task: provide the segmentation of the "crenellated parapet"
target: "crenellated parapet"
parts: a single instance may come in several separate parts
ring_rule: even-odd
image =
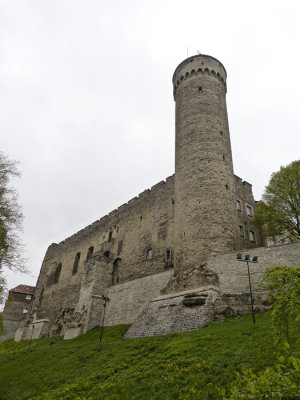
[[[122,216],[124,213],[128,213],[129,209],[134,209],[138,207],[142,208],[146,201],[150,199],[155,196],[158,191],[163,190],[166,185],[174,185],[174,174],[154,185],[149,189],[147,189],[139,194],[135,197],[127,202],[123,204],[98,220],[94,222],[62,241],[57,244],[55,242],[50,246],[54,246],[56,251],[58,246],[60,247],[70,243],[70,241],[75,242],[77,240],[81,240],[83,236],[89,236],[95,231],[99,230],[108,224]],[[169,200],[172,201],[172,199]]]
[[[197,55],[188,58],[181,63],[177,68],[174,73],[173,78],[173,92],[175,102],[176,100],[176,92],[178,88],[182,83],[188,79],[201,75],[208,75],[214,77],[221,82],[224,87],[226,93],[227,90],[226,81],[227,74],[225,69],[223,65],[218,60],[213,57],[205,55]]]

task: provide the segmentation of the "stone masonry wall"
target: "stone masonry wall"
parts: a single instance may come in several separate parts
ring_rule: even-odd
[[[203,281],[203,286],[181,292],[160,296],[154,299],[147,305],[126,334],[125,338],[166,334],[172,332],[180,332],[188,330],[200,329],[212,320],[223,320],[225,316],[240,315],[251,312],[251,307],[247,264],[236,260],[236,252],[209,256],[206,267],[202,267],[206,272],[210,271],[211,276],[215,277],[213,284]],[[266,268],[278,265],[291,265],[300,264],[300,242],[283,245],[257,248],[243,251],[243,255],[248,254],[252,257],[258,255],[258,263],[250,263],[250,270],[255,312],[264,312],[270,308],[267,299],[267,287],[260,285]]]
[[[108,285],[112,285],[113,281],[120,283],[133,280],[141,277],[164,271],[172,266],[173,242],[174,175],[147,190],[101,219],[58,244],[51,244],[45,256],[38,281],[31,319],[50,318],[50,326],[54,324],[59,320],[69,320],[68,315],[73,313],[79,300],[82,283],[84,277],[88,251],[93,245],[93,254],[106,257],[106,263],[111,275]],[[75,258],[78,253],[81,253],[77,271],[74,273],[73,269]],[[61,269],[57,283],[55,283],[55,273],[60,263]],[[146,251],[152,248],[152,259],[146,259]],[[166,262],[165,251],[170,250],[170,259]],[[117,277],[113,277],[114,266],[117,266]]]
[[[300,242],[294,243],[268,247],[262,247],[253,249],[243,250],[242,255],[249,254],[251,257],[258,256],[258,263],[250,263],[250,269],[252,288],[254,292],[260,292],[265,290],[260,284],[264,274],[266,267],[270,267],[278,265],[291,265],[300,264]],[[237,253],[235,252],[211,256],[207,260],[207,267],[219,276],[219,287],[222,293],[234,293],[249,292],[249,285],[247,268],[247,264],[244,262],[237,261],[236,257]]]
[[[182,332],[190,330],[200,329],[209,323],[213,319],[214,313],[214,309],[213,304],[218,294],[217,288],[209,287],[204,288],[197,288],[183,292],[159,297],[150,302],[124,336],[126,338],[161,335],[173,332]]]
[[[152,299],[159,296],[161,289],[165,287],[170,278],[173,273],[172,269],[164,272],[137,279],[133,281],[125,282],[118,285],[112,286],[105,291],[105,294],[110,298],[110,302],[108,304],[106,314],[106,321],[105,325],[109,326],[127,323],[133,323],[134,321]]]

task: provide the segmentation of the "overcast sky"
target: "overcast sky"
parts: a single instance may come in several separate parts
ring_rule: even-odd
[[[178,1],[174,0],[81,0],[0,0],[0,149],[11,159],[18,160],[22,178],[14,181],[25,216],[23,238],[28,267],[33,272],[30,276],[5,271],[9,289],[21,283],[35,285],[46,249],[53,242],[57,243],[119,206],[141,192],[174,173],[174,105],[171,79],[176,66],[184,59],[198,52],[216,57],[225,65],[228,77],[227,101],[235,174],[252,183],[255,198],[259,200],[272,172],[300,157],[299,129],[300,125],[300,4],[299,0],[251,0]]]

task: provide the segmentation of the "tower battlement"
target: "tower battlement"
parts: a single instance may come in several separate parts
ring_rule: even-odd
[[[226,84],[227,73],[225,68],[222,63],[215,58],[207,55],[196,55],[188,58],[178,65],[173,75],[173,92],[175,102],[176,100],[176,93],[177,89],[184,80],[191,78],[200,74],[204,75],[205,74],[211,75],[215,77],[221,82],[227,91]]]

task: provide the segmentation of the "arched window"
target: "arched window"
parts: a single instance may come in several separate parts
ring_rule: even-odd
[[[112,231],[110,231],[108,238],[108,242],[111,242],[112,238]]]
[[[119,283],[119,275],[121,264],[122,262],[120,258],[118,258],[114,261],[113,265],[112,282],[113,285]]]
[[[78,266],[80,258],[81,253],[79,252],[78,252],[75,257],[75,258],[73,266],[72,275],[75,275],[76,274],[78,270]]]
[[[151,247],[150,250],[149,248],[146,252],[146,260],[151,260],[153,256],[153,252]]]
[[[89,259],[92,257],[94,249],[94,246],[91,246],[88,250],[86,259],[88,260]]]
[[[61,271],[62,265],[63,264],[59,263],[56,268],[54,275],[54,279],[53,280],[54,284],[57,284],[58,283]]]

